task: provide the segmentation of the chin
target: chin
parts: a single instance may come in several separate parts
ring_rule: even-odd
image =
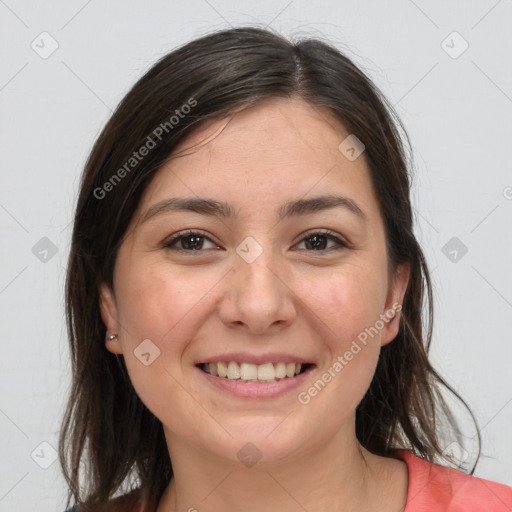
[[[229,459],[238,464],[242,463],[248,466],[257,460],[258,468],[269,467],[294,457],[304,448],[304,440],[311,439],[311,435],[307,433],[304,423],[298,425],[285,415],[279,416],[259,416],[249,417],[245,416],[234,421],[225,423],[227,429],[233,437],[224,439],[224,444],[219,444],[223,457],[230,453]],[[244,463],[245,457],[249,457],[249,465]]]

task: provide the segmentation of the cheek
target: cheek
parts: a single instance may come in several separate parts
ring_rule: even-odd
[[[303,390],[307,396],[302,395],[303,402],[310,400],[316,403],[315,407],[324,408],[335,418],[346,415],[348,411],[354,410],[368,389],[375,371],[380,351],[380,331],[373,329],[382,311],[385,290],[378,270],[364,271],[360,266],[334,272],[327,278],[317,282],[317,286],[304,286],[301,294],[310,312],[310,318],[317,318],[316,326],[319,330],[317,337],[321,338],[329,356],[321,362],[313,388]]]
[[[150,265],[147,263],[131,267],[123,272],[123,279],[118,282],[118,316],[120,324],[120,337],[123,347],[123,354],[130,377],[137,394],[146,405],[157,417],[161,417],[163,402],[168,407],[169,403],[180,404],[185,407],[190,398],[187,393],[181,394],[177,382],[181,382],[186,359],[187,349],[197,335],[198,328],[205,322],[208,312],[203,303],[207,298],[208,291],[212,289],[219,280],[219,276],[210,271],[201,272],[198,267],[187,269],[169,271],[169,266]],[[141,357],[141,346],[148,346],[150,364],[146,366],[147,358]],[[148,344],[148,339],[155,345]]]
[[[208,289],[209,285],[208,280],[200,278],[199,274],[193,278],[188,270],[170,272],[169,269],[160,269],[146,270],[142,267],[130,270],[120,289],[120,298],[119,317],[121,325],[127,331],[125,338],[129,340],[131,345],[136,345],[146,338],[153,340],[163,350],[176,349],[179,345],[179,341],[187,338],[187,327],[193,324],[190,319],[200,308],[200,303]]]
[[[325,329],[325,340],[329,340],[342,349],[346,343],[357,337],[364,329],[374,325],[383,309],[385,297],[385,286],[378,269],[352,265],[323,276],[320,280],[311,277],[304,281],[300,293],[300,297],[310,311],[310,315],[316,316]]]
[[[158,418],[163,421],[168,410],[183,410],[189,407],[190,398],[177,383],[182,381],[182,371],[183,357],[189,342],[193,338],[198,319],[194,315],[198,310],[194,309],[201,297],[198,289],[192,285],[190,278],[177,277],[177,271],[171,276],[164,272],[149,271],[141,266],[136,269],[132,267],[126,274],[119,291],[118,313],[121,327],[123,355],[132,384],[137,394],[149,410]]]

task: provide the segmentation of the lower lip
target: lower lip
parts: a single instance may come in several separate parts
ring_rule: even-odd
[[[208,383],[235,396],[246,398],[273,398],[284,394],[300,386],[316,367],[310,367],[302,373],[292,378],[285,378],[275,382],[271,382],[267,384],[263,383],[256,383],[236,381],[225,378],[214,376],[196,367],[199,373],[206,379]]]

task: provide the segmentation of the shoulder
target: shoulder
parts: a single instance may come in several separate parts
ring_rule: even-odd
[[[454,469],[431,463],[405,450],[401,450],[394,455],[406,462],[408,468],[409,478],[407,503],[404,512],[483,512],[509,512],[512,508],[512,487],[499,483],[479,478]]]
[[[108,503],[100,506],[95,505],[93,506],[87,506],[79,505],[66,510],[65,512],[144,512],[148,512],[144,507],[141,489],[135,489],[127,494],[111,499]]]

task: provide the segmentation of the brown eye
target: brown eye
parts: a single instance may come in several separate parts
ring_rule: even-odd
[[[204,252],[205,248],[203,244],[210,243],[214,246],[211,248],[218,248],[218,246],[208,237],[203,233],[199,231],[188,230],[188,231],[176,234],[164,242],[162,247],[170,250],[184,252]],[[341,239],[334,233],[330,231],[317,231],[309,234],[298,243],[304,243],[305,247],[308,252],[320,252],[334,250],[340,250],[349,246],[346,242]],[[328,247],[328,242],[332,242],[334,246]]]
[[[201,252],[204,246],[206,240],[212,243],[216,247],[217,247],[212,241],[201,232],[189,230],[188,232],[175,234],[162,245],[166,248],[177,251],[192,252],[196,251]]]
[[[330,250],[332,249],[337,250],[348,247],[348,244],[342,240],[332,232],[328,231],[317,232],[311,233],[304,237],[300,243],[305,243],[306,246],[306,250],[317,252]],[[326,246],[329,240],[336,245],[333,247],[327,248]]]

